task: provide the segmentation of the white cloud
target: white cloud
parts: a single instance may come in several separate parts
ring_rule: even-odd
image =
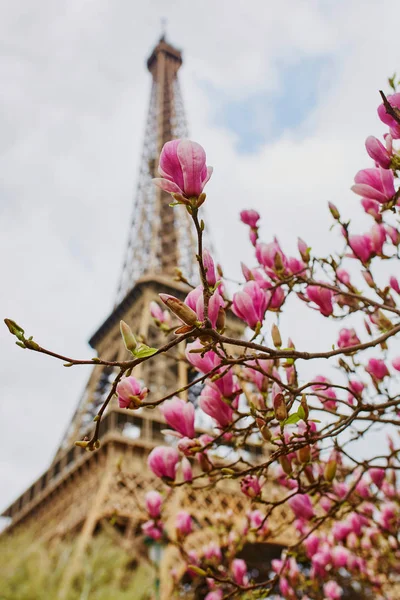
[[[298,233],[321,252],[331,247],[325,233],[330,222],[326,204],[329,199],[354,217],[358,201],[349,190],[354,173],[367,164],[362,142],[366,135],[383,131],[376,117],[377,89],[385,86],[386,77],[396,69],[398,4],[395,0],[377,3],[286,0],[278,4],[256,1],[249,4],[207,0],[196,6],[183,0],[140,2],[101,0],[93,4],[75,0],[63,5],[48,1],[34,7],[27,1],[7,7],[0,27],[2,96],[1,100],[1,139],[0,225],[3,284],[0,314],[17,320],[44,345],[77,356],[92,356],[85,342],[112,307],[130,215],[134,182],[138,168],[150,82],[143,63],[157,36],[160,16],[168,15],[168,38],[184,50],[185,65],[180,76],[192,135],[205,146],[216,171],[209,185],[209,213],[215,222],[210,225],[220,259],[225,259],[226,271],[236,276],[242,255],[251,263],[251,250],[237,216],[240,208],[253,206],[263,212],[263,232],[268,240],[276,233],[292,253]],[[0,456],[1,504],[6,505],[45,469],[74,409],[89,372],[82,369],[63,369],[59,363],[16,348],[4,327],[0,329],[2,374]],[[235,134],[212,123],[213,108],[200,82],[207,81],[233,98],[246,98],[251,91],[276,90],[280,83],[278,65],[295,63],[299,56],[315,57],[330,55],[338,68],[328,94],[321,88],[318,102],[301,134],[290,130],[249,158],[237,155]],[[295,323],[297,343],[322,343],[304,319]],[[223,218],[227,226],[217,227]],[[243,249],[236,240],[243,239]]]

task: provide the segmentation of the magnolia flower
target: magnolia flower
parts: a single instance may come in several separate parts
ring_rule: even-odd
[[[187,199],[200,196],[212,173],[212,168],[206,166],[206,155],[202,146],[195,142],[185,139],[177,139],[166,143],[161,152],[159,164],[159,172],[162,177],[153,179],[153,183],[168,193],[177,194]]]
[[[116,391],[120,408],[127,408],[134,409],[139,407],[142,401],[148,395],[148,390],[146,387],[142,387],[138,380],[134,376],[124,378],[117,384]]]
[[[395,195],[394,182],[394,176],[391,170],[378,167],[377,168],[363,169],[358,172],[355,177],[355,185],[352,186],[352,191],[359,195],[375,200],[381,203],[385,203],[391,199]]]
[[[145,502],[146,510],[151,518],[155,519],[160,516],[161,508],[162,503],[163,499],[160,493],[154,490],[147,492],[145,498]]]
[[[174,447],[158,446],[151,451],[148,457],[147,463],[149,467],[157,477],[163,478],[174,481],[175,479],[177,464],[179,461],[179,453]]]
[[[233,301],[232,310],[234,314],[244,321],[253,329],[256,327],[257,323],[262,323],[267,304],[267,297],[265,293],[261,288],[256,281],[248,281],[241,290],[235,293],[233,297]]]
[[[177,397],[173,397],[173,398],[164,402],[161,408],[161,411],[168,425],[178,432],[184,437],[191,438],[195,436],[194,422],[195,414],[195,409],[193,404]]]

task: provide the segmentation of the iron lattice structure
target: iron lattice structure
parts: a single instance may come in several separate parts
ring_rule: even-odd
[[[65,536],[75,536],[74,549],[65,569],[57,600],[66,600],[77,581],[84,559],[85,550],[100,525],[111,520],[122,531],[138,561],[146,559],[147,554],[140,531],[140,524],[146,517],[143,507],[145,493],[160,486],[160,482],[147,470],[146,463],[148,452],[156,446],[165,444],[165,420],[158,409],[150,411],[120,409],[115,398],[111,401],[101,422],[99,431],[100,449],[92,454],[73,444],[93,432],[94,418],[109,391],[115,372],[111,366],[95,366],[91,374],[85,390],[61,444],[49,468],[35,482],[2,513],[12,521],[3,535],[29,531],[36,537],[52,543]],[[119,323],[122,318],[151,346],[160,347],[166,340],[150,318],[149,305],[161,291],[183,298],[190,288],[173,280],[174,266],[179,265],[187,277],[193,279],[196,250],[187,213],[182,206],[171,210],[169,196],[151,184],[160,150],[165,142],[175,137],[186,135],[186,125],[177,77],[182,61],[181,54],[162,38],[153,51],[147,64],[153,78],[150,104],[138,186],[126,253],[114,309],[90,340],[90,344],[105,361],[118,361],[130,358],[121,340]],[[243,496],[234,485],[221,483],[220,488],[188,492],[183,488],[177,488],[170,496],[168,503],[168,522],[172,523],[177,511],[185,507],[202,523],[202,529],[187,538],[187,550],[214,539],[213,517],[219,512],[231,509],[239,521],[251,507],[251,501]],[[182,342],[173,352],[157,356],[135,367],[133,374],[150,388],[150,400],[162,397],[186,386],[195,375],[180,358],[185,349]],[[181,569],[182,565],[174,547],[167,547],[161,566],[160,599],[167,600],[172,597],[171,569]],[[283,511],[274,528],[271,520],[272,542],[282,545],[286,516]],[[230,317],[226,325],[232,335],[240,336],[243,332],[243,323]],[[246,450],[261,459],[265,452],[260,442],[249,442]],[[194,401],[195,391],[179,393],[185,400]],[[278,493],[271,489],[271,498]]]
[[[170,45],[162,38],[149,58],[147,65],[153,79],[140,169],[127,246],[117,292],[117,303],[121,302],[140,277],[152,273],[172,274],[175,267],[180,267],[188,279],[192,280],[195,274],[195,242],[188,214],[185,210],[171,211],[169,204],[171,200],[170,196],[153,185],[151,179],[157,176],[158,159],[163,145],[169,140],[188,137],[187,123],[177,74],[182,62],[181,53]]]

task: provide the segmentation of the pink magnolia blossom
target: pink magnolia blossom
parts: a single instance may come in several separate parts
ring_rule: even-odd
[[[132,376],[123,378],[117,385],[116,391],[120,408],[129,408],[133,409],[139,407],[142,401],[148,395],[148,390],[146,387],[142,387],[138,380]]]
[[[178,432],[184,437],[193,438],[195,435],[194,423],[195,411],[193,404],[177,397],[173,397],[173,398],[164,402],[161,407],[161,411],[168,425]]]
[[[312,519],[315,515],[315,514],[310,498],[307,494],[297,494],[289,499],[288,503],[297,518],[301,518],[307,520]]]
[[[163,535],[163,531],[160,524],[152,520],[150,520],[143,524],[141,528],[142,528],[142,531],[146,536],[151,538],[156,541],[160,539]]]
[[[332,556],[332,564],[333,564],[335,568],[341,568],[346,566],[348,561],[349,555],[350,553],[348,549],[342,546],[335,546],[332,550],[331,554]]]
[[[269,530],[267,522],[265,521],[265,517],[260,510],[256,509],[247,513],[247,517],[250,529],[252,530],[256,530],[256,533],[260,535],[265,535]]]
[[[192,532],[193,528],[193,524],[191,515],[186,511],[180,511],[176,514],[175,523],[175,528],[179,536],[187,536]]]
[[[153,300],[150,304],[150,311],[151,315],[157,324],[164,324],[167,328],[171,327],[171,316],[168,310],[163,311],[159,305],[155,302]]]
[[[204,600],[222,600],[223,596],[223,592],[221,589],[217,589],[208,593],[205,597]]]
[[[219,391],[222,396],[227,399],[233,396],[237,396],[241,388],[239,387],[231,369],[230,368],[227,372],[225,367],[221,367],[218,372],[213,378],[214,379],[208,381],[208,385],[215,389]],[[236,409],[236,404],[235,402],[231,405]]]
[[[275,311],[279,311],[283,304],[286,298],[285,293],[281,285],[270,291],[269,289],[273,285],[267,285],[266,288],[267,310]]]
[[[351,284],[350,277],[349,273],[344,269],[342,268],[338,268],[336,272],[337,280],[346,285],[350,285]]]
[[[382,255],[383,246],[386,240],[387,233],[385,227],[381,224],[375,223],[371,229],[369,233],[369,237],[371,241],[371,245],[372,249],[375,254]]]
[[[268,389],[268,385],[269,379],[267,374],[271,374],[273,366],[273,360],[267,360],[259,359],[247,362],[248,367],[243,368],[243,373],[250,381],[254,383],[259,390],[263,392]],[[260,371],[251,367],[256,367],[262,371]]]
[[[195,142],[186,139],[169,141],[164,145],[160,155],[159,170],[161,177],[153,179],[154,184],[167,192],[174,194],[178,194],[186,198],[197,197],[201,194],[212,173],[212,168],[206,166],[206,155],[202,146]]]
[[[193,479],[193,475],[192,468],[190,462],[186,456],[185,455],[182,459],[181,464],[182,472],[184,481],[187,482],[191,482]]]
[[[385,478],[386,473],[384,469],[382,468],[370,468],[368,472],[371,479],[374,484],[379,488],[380,488]]]
[[[191,291],[185,298],[185,304],[195,312],[200,321],[204,321],[204,302],[203,287],[200,285]],[[220,308],[225,306],[222,296],[220,294],[219,289],[216,289],[209,299],[208,310],[208,316],[213,327],[215,328]]]
[[[387,113],[383,102],[378,108],[378,115],[382,122],[389,126],[391,135],[395,139],[400,139],[400,125],[391,115]],[[390,105],[395,108],[400,109],[400,93],[396,93],[386,97]]]
[[[206,559],[210,561],[220,561],[222,557],[221,549],[219,545],[215,542],[210,542],[208,545],[203,548],[203,554]]]
[[[206,271],[206,277],[208,285],[212,287],[215,286],[217,280],[214,262],[208,250],[204,248],[203,253],[203,264]]]
[[[308,262],[310,257],[310,250],[307,244],[302,238],[298,237],[298,249],[301,257],[303,261]]]
[[[397,279],[393,276],[391,276],[389,282],[390,286],[396,293],[400,294],[400,285]]]
[[[179,461],[179,453],[175,448],[166,446],[158,446],[151,451],[148,457],[147,462],[148,466],[157,477],[163,478],[171,480],[175,480],[177,465]]]
[[[375,200],[373,200],[369,198],[364,198],[360,201],[366,213],[372,216],[376,221],[380,222],[382,219],[382,217],[380,213],[380,203]]]
[[[233,415],[233,410],[229,404],[223,400],[220,391],[209,385],[206,385],[203,389],[200,395],[199,402],[200,408],[217,422],[219,426],[223,428],[231,424]]]
[[[373,252],[371,238],[367,235],[353,235],[349,237],[349,245],[353,252],[356,258],[362,261],[361,262],[365,264],[369,261],[372,256]]]
[[[247,565],[243,559],[234,559],[232,562],[231,568],[233,579],[238,585],[243,586],[247,585],[248,581],[246,576],[247,570]]]
[[[324,584],[323,588],[325,597],[330,600],[338,600],[342,597],[343,591],[343,590],[335,581],[331,580]]]
[[[389,372],[387,367],[384,361],[381,359],[370,358],[366,370],[372,377],[378,381],[382,381],[386,376],[389,376]]]
[[[145,502],[146,510],[151,518],[155,519],[159,517],[160,515],[163,499],[160,493],[154,490],[147,492],[145,498]]]
[[[333,312],[333,304],[332,306],[333,292],[329,289],[327,289],[317,285],[309,285],[306,291],[307,297],[318,306],[320,311],[322,315],[326,316],[330,316]]]
[[[360,344],[360,341],[354,329],[342,328],[339,333],[339,338],[337,344],[340,349],[346,348]]]
[[[253,329],[256,327],[257,323],[262,323],[267,303],[267,297],[265,293],[255,281],[249,281],[244,285],[242,289],[234,294],[233,299],[232,311],[237,316],[248,324]]]
[[[255,476],[249,475],[245,475],[240,482],[241,490],[247,497],[254,498],[260,496],[263,483],[263,480]]]
[[[364,383],[361,382],[356,380],[349,380],[349,387],[352,393],[349,393],[348,400],[349,404],[354,404],[354,395],[360,396],[362,393],[365,387]]]
[[[319,536],[314,533],[312,533],[304,540],[303,545],[305,547],[307,556],[310,558],[317,552],[320,544],[320,540]]]
[[[398,246],[400,243],[400,233],[398,229],[386,223],[385,227],[387,234],[391,240],[393,244],[393,245]]]
[[[179,440],[178,445],[178,449],[186,456],[193,456],[202,449],[202,442],[198,439],[192,439],[184,437]]]
[[[284,254],[276,238],[274,241],[267,244],[265,243],[258,243],[256,247],[256,257],[259,263],[260,264],[265,267],[270,275],[274,275],[278,272],[285,271],[287,264],[287,258]]]
[[[400,371],[400,356],[395,358],[392,361],[392,365],[395,370]]]
[[[306,267],[305,263],[301,260],[295,257],[288,257],[287,262],[287,268],[288,274],[297,275],[305,271]]]
[[[197,352],[200,350],[204,350],[204,347],[198,338],[193,343],[187,344],[185,351],[185,355],[189,363],[193,366],[199,371],[203,373],[208,373],[221,363],[221,359],[214,351],[210,350],[206,352]]]
[[[344,541],[352,530],[352,529],[351,525],[347,522],[343,521],[344,522],[336,522],[333,524],[331,532],[335,540],[339,542]]]
[[[375,200],[381,203],[385,203],[393,197],[395,193],[393,172],[391,170],[383,169],[380,167],[375,168],[365,169],[358,171],[355,177],[355,185],[352,186],[352,191],[359,195]]]
[[[249,210],[244,210],[240,212],[240,218],[243,223],[251,227],[252,228],[257,228],[259,219],[260,219],[260,216],[258,212],[252,209],[247,209]]]
[[[378,167],[379,166],[385,169],[389,169],[391,162],[391,156],[385,147],[377,138],[373,136],[369,136],[366,140],[365,144],[367,152],[372,159],[376,162]]]

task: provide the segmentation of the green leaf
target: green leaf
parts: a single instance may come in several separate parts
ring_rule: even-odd
[[[305,412],[303,407],[301,406],[300,406],[297,413],[299,415],[300,419],[301,419],[305,420]]]
[[[153,348],[148,346],[144,344],[143,344],[139,346],[131,353],[133,354],[135,358],[146,358],[151,356],[155,354],[158,350],[157,348]]]
[[[296,424],[300,419],[304,418],[297,413],[295,413],[291,415],[281,424],[286,425]]]

